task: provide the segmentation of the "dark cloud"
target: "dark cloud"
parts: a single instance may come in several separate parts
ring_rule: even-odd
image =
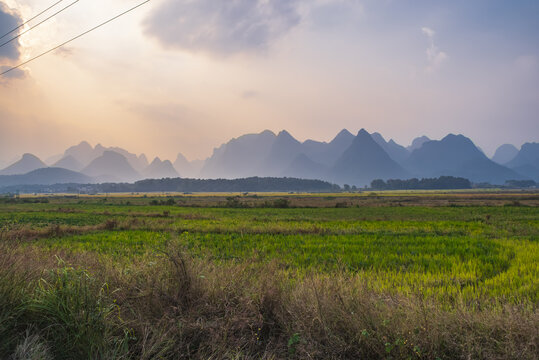
[[[0,79],[0,84],[2,81],[2,79],[21,79],[25,77],[27,73],[23,70],[19,69],[14,69],[1,76]],[[1,66],[0,64],[0,73],[2,73],[8,70],[12,68],[9,66]]]
[[[0,36],[2,36],[15,28],[21,24],[22,24],[22,20],[20,16],[12,10],[7,7],[3,2],[0,2]],[[11,61],[19,59],[20,55],[20,44],[18,39],[7,44],[0,48],[0,60],[6,60]],[[17,35],[17,32],[14,32],[0,40],[0,45],[11,39],[12,37]]]
[[[152,14],[145,21],[146,34],[155,38],[164,46],[179,48],[191,51],[202,51],[217,55],[226,55],[264,50],[269,46],[271,42],[287,33],[300,22],[300,16],[297,10],[299,0],[166,0],[163,4]]]

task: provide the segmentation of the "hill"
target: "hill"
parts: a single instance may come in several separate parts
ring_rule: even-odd
[[[67,155],[52,165],[52,167],[68,169],[69,170],[78,172],[82,170],[84,166],[77,160],[71,155]]]
[[[113,151],[124,156],[135,171],[140,172],[144,170],[149,164],[146,156],[142,154],[138,156],[124,149],[117,147],[105,147],[98,143],[94,148],[88,142],[84,141],[79,144],[71,147],[66,150],[64,154],[64,158],[69,156],[73,158],[82,165],[83,168],[90,164],[94,160],[103,155],[105,151]]]
[[[407,163],[407,169],[416,176],[425,177],[453,176],[466,178],[474,182],[488,182],[494,184],[504,184],[506,180],[518,179],[522,179],[523,176],[508,168],[498,164],[487,158],[473,143],[470,139],[463,136],[451,134],[439,141],[430,141],[423,144],[420,148],[413,151]]]
[[[336,162],[328,175],[332,180],[340,184],[346,183],[352,185],[364,186],[369,184],[373,179],[380,179],[401,178],[407,176],[406,171],[398,164],[376,143],[368,132],[363,129],[361,129],[351,145]]]
[[[157,156],[150,165],[145,168],[142,174],[147,178],[152,179],[171,178],[175,178],[180,177],[178,173],[174,168],[172,164],[169,160],[161,161]]]
[[[423,144],[429,141],[431,141],[431,139],[426,136],[416,137],[412,142],[411,145],[407,147],[407,149],[410,153],[411,152],[422,147]]]
[[[94,180],[90,177],[80,173],[61,168],[49,167],[51,168],[41,168],[22,175],[8,175],[0,176],[0,187],[20,185],[47,185],[58,184],[77,183],[81,184],[92,183]]]
[[[323,165],[326,167],[332,166],[335,162],[353,142],[355,136],[345,129],[344,129],[338,133],[332,141],[328,143],[309,140],[305,141],[302,145],[302,152],[315,162]]]
[[[492,156],[492,161],[493,161],[499,164],[503,165],[514,159],[517,155],[519,151],[514,145],[510,144],[504,144],[497,148],[497,149],[493,157]]]
[[[376,143],[381,146],[388,155],[395,161],[400,164],[401,164],[408,159],[410,152],[404,147],[396,143],[393,139],[386,141],[380,133],[374,133],[370,135]]]
[[[327,169],[324,165],[317,163],[312,160],[307,156],[302,153],[297,155],[287,168],[283,171],[281,175],[291,177],[306,179],[319,179],[323,178]]]
[[[506,164],[507,166],[524,175],[539,182],[539,143],[527,143],[523,145],[517,155],[511,161]]]
[[[227,143],[214,150],[213,155],[205,161],[205,163],[200,171],[200,176],[204,178],[230,178],[255,175],[262,160],[267,157],[277,136],[272,132],[267,130],[257,134],[248,134],[231,140]]]
[[[277,176],[281,174],[283,170],[288,168],[292,162],[302,151],[302,144],[289,133],[283,129],[276,137],[272,145],[269,153],[260,166],[258,166],[257,174],[264,176]]]
[[[46,168],[48,166],[44,162],[34,155],[27,153],[22,156],[20,160],[14,163],[1,171],[0,170],[0,175],[16,175],[25,174],[31,171],[42,168]]]
[[[113,151],[104,151],[103,155],[92,161],[87,167],[82,170],[83,174],[96,178],[101,182],[129,182],[137,180],[141,178],[141,175],[134,170],[124,156]]]

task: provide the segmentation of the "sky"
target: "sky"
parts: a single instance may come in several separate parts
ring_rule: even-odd
[[[136,10],[87,35],[0,78],[0,166],[29,151],[44,159],[84,140],[94,144],[123,147],[132,152],[174,160],[179,151],[191,159],[202,159],[212,154],[213,149],[231,138],[268,129],[278,132],[284,128],[301,141],[308,139],[330,141],[343,127],[355,133],[362,127],[406,146],[417,136],[426,135],[436,140],[450,133],[467,135],[490,156],[500,144],[511,143],[517,146],[539,139],[539,0],[451,0],[152,0]],[[9,69],[142,2],[138,0],[65,0],[44,16],[24,26],[22,31],[73,2],[71,7],[0,49],[0,69]],[[0,0],[0,36],[53,4],[55,0]],[[0,44],[12,37],[0,38]]]

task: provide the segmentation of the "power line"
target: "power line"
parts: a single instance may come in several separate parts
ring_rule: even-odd
[[[47,21],[60,13],[64,11],[75,4],[81,0],[77,0],[72,3],[53,14],[40,22],[21,33],[7,41],[1,44],[0,43],[0,48],[19,38],[23,35]]]
[[[16,31],[30,22],[43,14],[63,1],[64,0],[59,0],[61,1],[58,1],[44,10],[28,20],[23,23],[12,30],[5,34],[0,37],[0,40],[7,36],[8,35]]]
[[[24,62],[5,71],[1,73],[0,72],[0,76],[4,75],[29,63],[51,52],[56,50],[77,39],[105,25],[130,12],[134,10],[151,1],[152,0],[146,0],[141,3],[106,21],[78,35],[51,49]]]

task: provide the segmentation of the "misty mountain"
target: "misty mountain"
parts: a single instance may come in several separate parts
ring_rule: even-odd
[[[22,158],[11,165],[0,171],[0,175],[18,175],[25,174],[31,171],[42,168],[46,168],[48,166],[44,162],[34,155],[27,153],[22,156]]]
[[[141,165],[146,166],[150,165],[149,164],[149,162],[145,154],[140,154],[138,158],[139,161]]]
[[[51,156],[45,159],[44,161],[48,166],[52,166],[64,157],[64,154],[58,154]]]
[[[432,141],[426,136],[420,136],[422,137],[418,137],[413,140],[411,145],[407,147],[407,149],[410,153],[411,152],[422,147],[423,144],[429,141]]]
[[[104,151],[103,155],[95,159],[86,167],[82,171],[83,174],[96,178],[102,182],[129,182],[139,180],[142,176],[137,172],[136,172],[123,155],[113,151]]]
[[[270,152],[273,144],[276,139],[276,135],[272,132],[268,130],[258,134],[248,134],[231,140],[227,143],[214,150],[213,155],[206,160],[204,165],[200,171],[200,176],[204,178],[237,178],[255,175],[262,160],[266,158]]]
[[[496,163],[486,157],[474,144],[470,139],[463,136],[451,134],[439,141],[429,141],[423,144],[420,148],[413,151],[407,163],[407,169],[416,176],[427,177],[452,176],[466,178],[475,182],[489,182],[495,184],[503,184],[506,180],[517,179],[522,179],[523,177],[512,170]]]
[[[95,181],[90,177],[77,172],[61,168],[55,168],[51,167],[49,168],[43,168],[32,171],[22,175],[8,175],[0,176],[0,187],[19,185],[44,185],[63,184],[72,183],[87,184]]]
[[[183,154],[179,153],[173,165],[175,169],[181,177],[188,178],[195,178],[199,177],[201,170],[205,163],[203,160],[199,160],[189,161]]]
[[[336,162],[327,176],[338,183],[362,186],[370,184],[371,180],[378,179],[404,178],[408,175],[406,171],[385,152],[381,146],[376,143],[368,132],[362,129],[355,138],[351,145]]]
[[[67,155],[52,165],[52,167],[58,168],[62,168],[77,172],[81,171],[82,170],[84,166],[72,156],[71,155]]]
[[[353,142],[355,136],[345,129],[343,129],[332,141],[328,143],[311,140],[305,141],[302,145],[302,152],[312,160],[327,167],[332,166],[335,162]]]
[[[522,145],[521,149],[515,157],[505,165],[526,176],[535,180],[535,181],[539,181],[539,143],[526,143]]]
[[[143,172],[144,177],[150,179],[175,178],[179,177],[178,172],[174,168],[172,164],[169,160],[161,161],[157,156],[151,164],[146,167]]]
[[[503,145],[497,151],[493,159],[501,162],[513,158],[504,166],[488,159],[471,140],[461,135],[449,135],[438,141],[430,141],[426,135],[415,139],[407,149],[392,140],[386,141],[380,133],[369,134],[363,128],[356,137],[346,130],[342,130],[329,142],[309,140],[302,143],[284,130],[277,135],[269,130],[256,134],[247,134],[231,140],[215,149],[211,157],[205,160],[189,161],[180,153],[174,163],[155,158],[150,165],[144,153],[138,156],[118,147],[105,147],[99,144],[93,147],[88,142],[83,142],[66,150],[64,156],[53,164],[53,168],[61,168],[75,172],[79,171],[94,181],[103,182],[130,182],[145,178],[220,178],[229,179],[262,176],[305,178],[333,181],[337,183],[363,186],[375,179],[402,179],[410,177],[426,177],[431,178],[443,176],[463,177],[475,182],[488,182],[501,185],[507,180],[533,179],[539,182],[539,143],[524,144],[519,152],[511,145]],[[22,158],[0,172],[0,175],[19,175],[47,167],[40,159],[30,154],[25,154]],[[72,176],[63,180],[58,172],[53,179],[63,183],[72,181]],[[30,180],[15,177],[10,180],[19,179],[25,183]],[[78,179],[87,183],[89,178]],[[76,176],[69,172],[62,175]]]
[[[276,137],[271,147],[269,154],[258,168],[258,173],[264,176],[278,176],[283,170],[288,168],[292,162],[301,152],[302,148],[302,144],[289,133],[285,130],[282,130]]]
[[[310,159],[307,155],[302,153],[297,155],[287,168],[281,173],[281,176],[296,178],[309,179],[322,179],[327,171],[327,167]]]
[[[388,155],[395,161],[400,164],[402,164],[409,157],[410,153],[406,148],[398,144],[392,139],[386,142],[382,135],[376,132],[370,135],[376,143],[381,146]]]
[[[503,165],[507,163],[516,157],[519,151],[514,145],[510,144],[504,144],[497,148],[493,157],[492,158],[493,161],[499,164]]]
[[[98,143],[94,148],[88,142],[84,141],[79,144],[71,147],[66,150],[64,154],[64,158],[70,156],[72,157],[84,167],[90,164],[94,160],[102,156],[105,151],[113,151],[125,157],[133,169],[138,172],[142,172],[149,164],[146,156],[142,154],[138,156],[123,149],[118,147],[105,147]]]
[[[145,154],[142,154],[139,156],[121,148],[117,147],[109,147],[104,149],[109,151],[113,151],[122,155],[125,157],[133,169],[139,173],[141,173],[150,165]],[[97,144],[96,148],[101,145]]]
[[[71,147],[67,149],[64,153],[64,157],[70,156],[84,166],[88,165],[92,161],[103,154],[96,154],[93,148],[88,142],[84,141],[79,144]]]

